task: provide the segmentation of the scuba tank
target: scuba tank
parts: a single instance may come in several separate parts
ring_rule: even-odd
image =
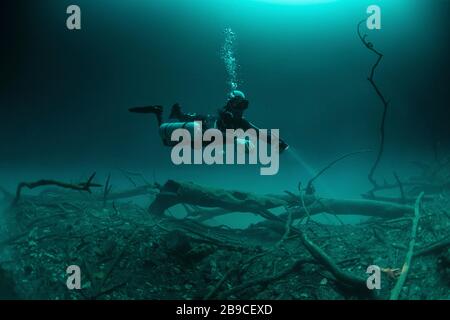
[[[202,126],[200,121],[197,122],[167,122],[160,125],[159,129],[159,133],[163,142],[167,146],[174,146],[180,142],[176,141],[171,141],[171,137],[173,132],[178,129],[187,129],[193,139],[196,135],[202,135]]]

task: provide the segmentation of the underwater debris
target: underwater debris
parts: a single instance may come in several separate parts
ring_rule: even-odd
[[[389,299],[396,281],[406,273],[399,266],[404,265],[411,242],[410,232],[415,208],[404,204],[367,200],[323,199],[316,194],[300,196],[294,193],[261,195],[235,190],[217,189],[184,182],[170,180],[163,185],[134,184],[134,189],[109,193],[107,198],[115,201],[104,204],[104,189],[89,194],[70,189],[47,189],[37,195],[22,195],[22,200],[8,209],[7,219],[10,235],[0,243],[0,250],[8,249],[15,264],[2,263],[3,269],[7,269],[17,297],[32,299],[321,299]],[[405,287],[409,290],[401,290],[400,299],[448,299],[449,273],[449,228],[450,192],[439,190],[439,196],[422,203],[424,210],[416,227],[414,264],[408,263],[409,269]],[[242,229],[208,225],[208,219],[235,211],[256,213],[265,219]],[[332,212],[340,214],[364,212],[374,218],[357,225],[326,225],[314,220],[314,215],[321,212]],[[371,296],[364,287],[367,265],[390,266],[382,270],[383,287]],[[81,290],[69,291],[64,289],[65,271],[70,264],[79,265],[84,274]],[[138,195],[147,195],[152,201],[150,213],[127,199]],[[183,204],[188,216],[184,218],[175,218],[164,213],[175,204]],[[270,210],[275,207],[286,208],[285,212],[275,215]],[[301,223],[307,211],[312,215],[308,223]],[[421,291],[425,287],[434,290]]]

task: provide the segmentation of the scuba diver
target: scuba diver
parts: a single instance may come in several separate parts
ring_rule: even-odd
[[[155,114],[159,125],[159,133],[165,146],[174,146],[177,142],[170,139],[172,132],[177,129],[182,128],[186,129],[192,133],[199,128],[198,122],[201,123],[202,132],[212,128],[217,129],[225,134],[226,129],[241,129],[245,131],[249,129],[254,129],[257,133],[260,129],[244,118],[243,113],[249,107],[249,102],[242,91],[237,90],[233,90],[229,95],[226,105],[219,110],[217,116],[205,115],[200,115],[196,113],[184,113],[178,103],[174,104],[171,110],[168,121],[164,122],[162,117],[163,107],[158,105],[152,106],[130,108],[129,111],[134,113]],[[279,137],[279,148],[280,154],[290,146]],[[271,142],[270,131],[267,134],[267,142]]]

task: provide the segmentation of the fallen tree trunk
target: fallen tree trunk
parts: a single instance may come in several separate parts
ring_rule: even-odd
[[[383,196],[379,196],[364,194],[360,195],[363,199],[381,201],[386,202],[401,203],[399,204],[408,203],[413,204],[416,200],[416,198],[412,197],[406,197],[404,198]],[[422,201],[430,201],[434,200],[434,197],[430,195],[427,195],[423,197]]]
[[[215,210],[210,212],[208,219],[229,212],[249,212],[258,214],[262,211],[279,207],[290,206],[295,206],[292,210],[294,219],[302,217],[306,214],[304,207],[300,206],[298,199],[290,195],[258,195],[253,193],[215,188],[205,187],[192,183],[180,182],[169,180],[165,185],[161,187],[161,191],[150,206],[149,211],[153,214],[162,215],[166,209],[178,204],[187,204],[213,208],[220,208],[226,210]],[[393,218],[400,217],[407,214],[413,214],[414,210],[412,206],[394,203],[380,201],[361,199],[344,199],[316,198],[314,195],[304,196],[305,204],[310,214],[326,213],[344,215],[360,215],[373,216],[385,218]]]
[[[339,215],[357,215],[372,216],[384,218],[393,218],[400,217],[406,214],[412,214],[415,209],[411,206],[381,201],[361,199],[343,199],[321,198],[317,198],[315,202],[311,204],[311,199],[305,203],[310,214],[327,213]],[[304,216],[307,211],[303,208],[299,207],[294,213],[294,217],[296,218]]]
[[[161,187],[161,191],[150,206],[149,211],[153,214],[162,215],[166,209],[180,203],[208,207],[216,207],[226,209],[230,211],[251,212],[257,214],[270,221],[279,228],[285,228],[286,222],[283,217],[272,214],[268,209],[284,206],[298,205],[298,199],[294,196],[258,195],[251,193],[204,187],[191,183],[186,183],[169,180],[165,185]],[[310,195],[307,200],[302,203],[303,209],[297,209],[294,213],[299,214],[307,210],[314,213],[329,212],[335,213],[353,211],[352,214],[358,214],[362,212],[369,215],[385,216],[389,217],[401,215],[414,211],[410,206],[366,200],[352,200],[318,199]],[[357,294],[370,295],[364,279],[350,274],[341,269],[335,262],[300,229],[291,226],[291,232],[298,235],[302,243],[313,257],[334,276],[337,282],[352,288]],[[309,209],[305,208],[308,202]],[[380,214],[379,210],[383,210]]]
[[[159,215],[163,214],[165,210],[177,204],[181,203],[201,206],[206,207],[217,207],[226,209],[230,211],[234,211],[251,212],[256,213],[262,210],[288,205],[288,200],[269,195],[257,195],[252,193],[214,188],[205,187],[192,183],[180,182],[169,180],[161,188],[160,193],[156,197],[149,209],[151,213]]]

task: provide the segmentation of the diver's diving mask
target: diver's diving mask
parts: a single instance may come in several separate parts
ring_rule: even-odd
[[[232,90],[229,95],[229,99],[227,104],[227,108],[231,111],[238,111],[242,112],[248,108],[249,102],[246,98],[245,100],[245,95],[242,91],[236,90]]]

